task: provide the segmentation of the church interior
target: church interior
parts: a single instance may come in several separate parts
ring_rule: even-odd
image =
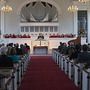
[[[90,20],[90,0],[0,0],[0,90],[67,90],[90,90],[90,24],[89,26]]]

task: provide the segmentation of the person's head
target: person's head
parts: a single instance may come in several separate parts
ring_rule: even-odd
[[[22,44],[20,44],[20,48],[23,48],[25,46]]]
[[[62,45],[62,42],[60,42],[60,45]]]
[[[88,49],[88,47],[85,43],[82,47],[83,52],[84,51],[87,51]]]
[[[27,46],[27,43],[23,44],[26,46]]]
[[[76,51],[79,51],[80,53],[81,49],[81,45],[80,44],[76,44],[75,47]]]

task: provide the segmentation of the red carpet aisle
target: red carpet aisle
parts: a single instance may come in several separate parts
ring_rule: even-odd
[[[53,61],[51,57],[47,56],[35,56],[31,57],[31,62],[29,68],[28,66],[28,71],[26,72],[26,76],[25,74],[23,81],[22,79],[21,88],[20,86],[19,90],[80,90],[76,87],[75,87],[74,83],[70,80],[69,81],[68,76],[65,75],[64,72],[61,71],[58,67]]]

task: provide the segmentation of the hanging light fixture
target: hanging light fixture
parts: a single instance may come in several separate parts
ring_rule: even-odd
[[[3,2],[5,0],[0,0],[0,2]]]
[[[79,2],[84,3],[89,2],[90,0],[78,0]]]
[[[69,13],[70,12],[74,12],[78,10],[78,7],[75,5],[70,5],[68,8]]]
[[[69,13],[70,12],[74,12],[78,11],[78,7],[74,4],[74,0],[73,0],[69,3],[71,3],[68,8]]]
[[[8,5],[4,5],[1,9],[1,11],[6,12],[11,12],[12,11],[12,7]]]
[[[12,7],[7,4],[7,0],[3,0],[5,1],[5,5],[1,8],[1,12],[2,11],[7,13],[12,11]]]

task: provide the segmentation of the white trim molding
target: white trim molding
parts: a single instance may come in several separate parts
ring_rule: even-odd
[[[42,23],[37,22],[39,23],[35,22],[33,23],[20,23],[20,26],[59,26],[59,23],[47,23],[49,22],[45,23],[41,22]]]

